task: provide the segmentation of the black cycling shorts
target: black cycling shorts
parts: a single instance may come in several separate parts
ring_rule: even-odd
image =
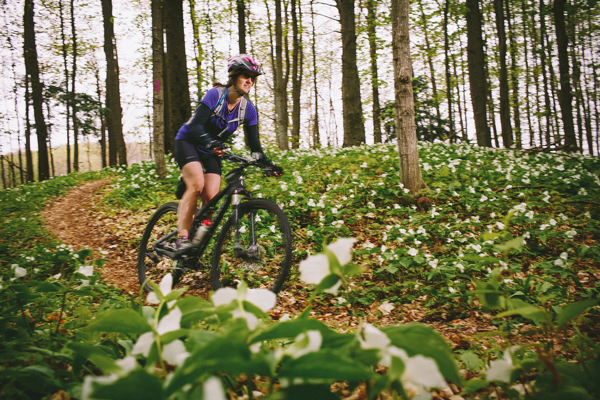
[[[188,163],[196,161],[201,163],[203,167],[204,173],[213,173],[221,176],[221,158],[213,154],[204,154],[198,151],[194,145],[185,140],[175,140],[174,153],[175,159],[180,169]]]

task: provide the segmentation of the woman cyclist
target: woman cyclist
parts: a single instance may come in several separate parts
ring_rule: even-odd
[[[258,117],[256,109],[252,103],[243,97],[250,91],[258,76],[263,74],[255,60],[247,55],[241,54],[228,59],[228,69],[229,79],[226,85],[215,83],[215,87],[207,91],[191,119],[180,128],[175,138],[174,156],[181,170],[181,174],[186,187],[178,207],[178,232],[177,251],[182,252],[193,246],[188,236],[198,205],[198,200],[205,204],[219,192],[221,180],[221,156],[225,153],[224,144],[234,133],[240,125],[244,126],[245,140],[254,157],[267,161],[261,146],[258,133]],[[273,165],[273,175],[278,176],[282,175],[282,168]],[[243,120],[240,120],[241,105],[245,109]]]

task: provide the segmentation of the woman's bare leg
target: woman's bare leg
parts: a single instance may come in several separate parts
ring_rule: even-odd
[[[189,231],[198,206],[198,201],[203,194],[205,185],[205,177],[202,165],[200,162],[195,161],[185,164],[181,170],[182,177],[186,185],[186,190],[182,197],[178,207],[178,233],[181,238],[189,235]],[[211,176],[216,174],[207,174]]]

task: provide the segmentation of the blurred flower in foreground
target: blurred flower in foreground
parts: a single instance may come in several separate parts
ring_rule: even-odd
[[[319,285],[328,277],[333,275],[332,281],[325,284],[323,291],[334,294],[336,294],[338,289],[341,284],[344,272],[340,267],[349,263],[352,259],[351,250],[356,240],[352,238],[338,238],[335,242],[328,245],[323,253],[310,256],[301,262],[299,268],[301,280],[306,283]],[[329,256],[335,256],[334,260]]]
[[[504,352],[504,358],[500,360],[491,361],[490,366],[487,372],[486,380],[490,382],[495,381],[500,381],[510,383],[510,376],[515,367],[513,363],[512,354],[519,346],[513,346]]]
[[[243,301],[251,303],[262,311],[267,312],[275,306],[276,302],[276,294],[266,289],[249,289],[245,283],[241,283],[237,289],[229,287],[219,289],[212,295],[211,300],[215,306],[227,305],[234,301],[239,302],[239,307],[232,311],[233,318],[244,318],[250,330],[254,330],[258,324],[258,320],[257,316],[244,310]]]
[[[399,348],[391,345],[391,341],[388,336],[377,328],[369,324],[365,324],[362,329],[357,332],[357,336],[361,346],[364,349],[375,349],[379,350],[380,364],[389,368],[388,374],[392,377],[400,380],[407,391],[414,395],[420,399],[430,399],[431,395],[425,390],[428,388],[443,388],[448,385],[440,372],[436,362],[432,358],[419,355],[413,357],[409,357],[405,350]],[[394,376],[393,359],[400,359],[405,366],[400,376]]]

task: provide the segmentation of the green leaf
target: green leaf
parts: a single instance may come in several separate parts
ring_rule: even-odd
[[[520,315],[535,322],[541,321],[545,316],[547,312],[543,309],[539,308],[518,299],[509,299],[507,303],[509,309],[495,316],[495,318],[502,318],[508,316],[516,315]]]
[[[464,363],[468,370],[473,371],[479,371],[483,369],[485,365],[476,354],[472,351],[468,350],[461,354],[460,357],[461,361]]]
[[[402,324],[404,325],[386,327],[381,329],[390,339],[394,346],[404,349],[410,357],[420,354],[424,356],[434,359],[438,366],[442,375],[447,379],[458,384],[462,381],[458,368],[451,349],[441,335],[432,328],[425,325],[414,323]]]
[[[324,291],[325,290],[333,287],[340,280],[339,276],[334,274],[330,274],[323,279],[315,289],[315,293],[319,293]]]
[[[503,253],[505,253],[512,249],[519,250],[522,248],[524,242],[524,238],[522,237],[518,237],[516,238],[501,244],[497,244],[495,247],[499,251]]]
[[[142,369],[138,369],[131,372],[127,375],[110,384],[106,384],[102,385],[96,382],[92,383],[93,392],[91,397],[99,399],[124,400],[138,399],[151,400],[161,400],[165,398],[162,385],[162,381],[155,376]]]
[[[152,328],[144,318],[138,313],[130,309],[118,309],[116,310],[108,310],[98,315],[88,326],[88,330],[104,332],[124,333],[133,334],[142,334],[148,331],[152,330]]]
[[[355,264],[349,263],[341,267],[342,275],[345,276],[349,276],[358,274],[362,272],[363,272],[363,268],[360,266]]]
[[[573,320],[574,318],[583,313],[588,309],[600,303],[600,300],[596,299],[592,299],[569,304],[570,305],[565,306],[562,310],[558,315],[557,320],[557,325],[560,326],[564,325],[565,323]]]
[[[369,380],[374,377],[374,373],[365,366],[357,363],[353,360],[331,349],[322,349],[321,351],[309,353],[296,359],[290,359],[286,362],[284,362],[279,373],[279,378],[287,378],[290,380],[300,380],[307,379],[321,381],[324,383],[338,381],[362,381]]]
[[[500,308],[500,297],[501,293],[499,290],[499,284],[496,278],[492,277],[487,282],[481,281],[476,281],[476,292],[481,303],[485,307],[492,309],[496,309]]]
[[[331,388],[329,384],[304,384],[300,385],[293,385],[277,391],[283,395],[282,399],[289,400],[304,400],[308,399],[331,400],[336,400],[340,398],[331,392]],[[273,400],[281,398],[273,396]]]

